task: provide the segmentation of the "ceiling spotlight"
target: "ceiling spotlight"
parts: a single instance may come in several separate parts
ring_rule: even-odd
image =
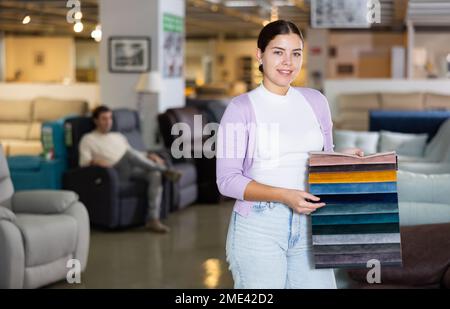
[[[91,32],[91,36],[96,42],[100,42],[102,37],[101,25],[97,25],[95,29]]]
[[[80,19],[84,16],[83,15],[81,11],[77,11],[74,15],[74,19],[77,20],[82,20]]]
[[[32,18],[28,15],[24,17],[22,22],[23,24],[27,24],[30,23],[31,19]]]
[[[82,32],[84,27],[82,23],[78,21],[78,22],[75,23],[73,28],[75,32],[79,33]]]

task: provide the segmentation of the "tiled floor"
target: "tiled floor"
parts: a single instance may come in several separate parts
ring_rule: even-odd
[[[171,232],[166,235],[153,234],[141,228],[118,232],[92,231],[88,267],[81,277],[81,284],[70,284],[62,282],[50,286],[50,288],[232,288],[233,282],[225,258],[225,244],[227,229],[232,208],[232,202],[228,202],[218,205],[196,205],[172,214],[166,222],[171,228]]]

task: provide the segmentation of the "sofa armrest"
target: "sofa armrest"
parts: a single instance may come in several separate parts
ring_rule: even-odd
[[[4,220],[12,222],[14,222],[16,217],[15,218],[15,214],[12,211],[7,208],[0,205],[0,220]]]
[[[119,180],[118,175],[115,169],[111,168],[105,168],[97,166],[88,166],[86,167],[78,168],[67,171],[64,175],[63,179],[63,183],[64,189],[71,190],[79,194],[75,188],[82,188],[86,187],[86,180],[94,180],[96,184],[104,183],[106,181],[108,186],[111,190],[118,189],[119,185]]]
[[[15,193],[12,198],[12,208],[15,213],[44,214],[51,214],[60,213],[66,210],[71,205],[78,200],[78,195],[71,191],[42,190],[33,190],[31,191],[20,191]]]
[[[432,175],[421,174],[398,170],[398,194],[400,202],[420,202],[433,203],[450,204],[450,199],[448,194],[450,191],[450,174],[430,174]]]
[[[445,163],[423,162],[399,162],[399,169],[403,171],[408,171],[413,173],[426,174],[450,174],[450,163]]]
[[[84,271],[86,267],[88,259],[89,248],[90,238],[90,224],[89,215],[85,206],[81,202],[77,201],[64,211],[63,214],[70,216],[76,220],[77,224],[77,241],[75,250],[73,254],[73,258],[78,259],[81,264],[81,270]]]
[[[14,223],[7,220],[0,220],[0,289],[20,289],[24,287],[25,269],[25,255],[22,237],[20,230]],[[0,211],[4,207],[0,207]]]

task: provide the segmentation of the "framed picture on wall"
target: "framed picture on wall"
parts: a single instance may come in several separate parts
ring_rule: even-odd
[[[150,61],[151,57],[151,41],[149,37],[137,36],[114,36],[109,38],[108,45],[108,55],[109,71],[115,73],[140,73],[149,72],[151,63]]]
[[[40,51],[39,51],[35,53],[34,61],[35,65],[40,66],[40,65],[44,65],[45,61],[45,56],[44,52]]]

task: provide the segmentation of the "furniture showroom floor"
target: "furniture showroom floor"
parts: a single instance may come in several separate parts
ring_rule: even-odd
[[[233,203],[228,201],[218,205],[194,205],[180,211],[171,214],[165,222],[170,226],[171,232],[166,235],[153,234],[143,228],[139,228],[116,232],[108,232],[93,230],[91,234],[90,254],[86,271],[81,276],[81,284],[69,284],[65,282],[58,282],[48,288],[233,288],[233,282],[225,257],[225,240]]]

